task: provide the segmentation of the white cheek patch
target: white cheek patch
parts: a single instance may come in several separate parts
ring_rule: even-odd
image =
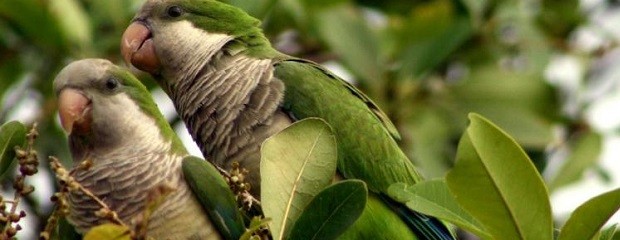
[[[118,128],[129,137],[142,140],[141,145],[154,147],[156,149],[167,149],[169,146],[162,140],[161,131],[155,121],[155,119],[149,116],[140,108],[135,101],[130,98],[127,94],[123,93],[119,94],[116,94],[106,107],[111,112],[107,115],[118,118]]]
[[[234,39],[234,37],[229,35],[218,33],[208,33],[202,29],[195,27],[190,21],[179,21],[167,25],[159,34],[162,34],[160,38],[155,38],[156,48],[164,65],[166,65],[165,70],[169,78],[173,78],[174,82],[190,79],[194,79],[205,64],[209,63],[211,59],[216,53],[220,51],[225,44]]]

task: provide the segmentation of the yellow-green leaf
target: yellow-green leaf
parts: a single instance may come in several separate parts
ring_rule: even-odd
[[[274,239],[281,239],[286,235],[288,230],[312,198],[329,185],[335,173],[337,157],[336,143],[335,138],[329,125],[321,119],[309,118],[295,123],[279,133],[269,138],[263,143],[261,151],[261,193],[263,208],[265,216],[273,220],[270,225]]]
[[[469,118],[471,122],[458,145],[456,164],[447,176],[447,183],[459,204],[482,224],[494,239],[552,239],[553,228],[550,203],[547,190],[540,175],[526,154],[512,138],[492,123],[477,114],[470,114]]]
[[[575,240],[592,239],[597,234],[599,230],[607,221],[620,207],[620,188],[600,195],[589,200],[580,206],[572,213],[570,218],[562,228],[558,240]]]
[[[131,240],[130,235],[130,230],[127,228],[119,225],[113,224],[103,224],[93,228],[84,236],[84,240],[100,240],[104,239],[109,240]]]

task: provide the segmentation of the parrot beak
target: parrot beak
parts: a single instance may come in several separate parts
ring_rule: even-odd
[[[126,30],[122,36],[121,45],[121,52],[126,63],[134,66],[139,69],[152,74],[157,74],[161,66],[160,62],[156,53],[151,32],[144,24],[138,21],[134,21]]]
[[[73,132],[82,133],[89,131],[92,121],[91,106],[91,102],[83,93],[76,89],[66,88],[61,91],[58,98],[58,105],[60,118],[63,129],[69,134]]]

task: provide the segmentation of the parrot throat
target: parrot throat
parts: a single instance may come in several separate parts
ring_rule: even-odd
[[[250,171],[250,182],[257,180],[259,175],[260,145],[263,140],[284,128],[291,122],[285,114],[281,113],[279,106],[282,101],[285,87],[281,81],[273,77],[272,59],[256,59],[240,54],[235,54],[222,50],[201,68],[196,76],[190,74],[184,79],[169,87],[169,93],[181,117],[184,121],[190,133],[201,149],[205,158],[228,170],[233,161],[239,162],[241,166]],[[252,189],[258,191],[258,188]]]

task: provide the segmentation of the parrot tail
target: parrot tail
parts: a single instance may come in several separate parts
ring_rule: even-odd
[[[403,204],[396,201],[384,194],[380,194],[380,198],[395,212],[399,215],[402,220],[410,227],[419,239],[436,240],[454,240],[455,238],[445,224],[438,219],[413,211]]]

